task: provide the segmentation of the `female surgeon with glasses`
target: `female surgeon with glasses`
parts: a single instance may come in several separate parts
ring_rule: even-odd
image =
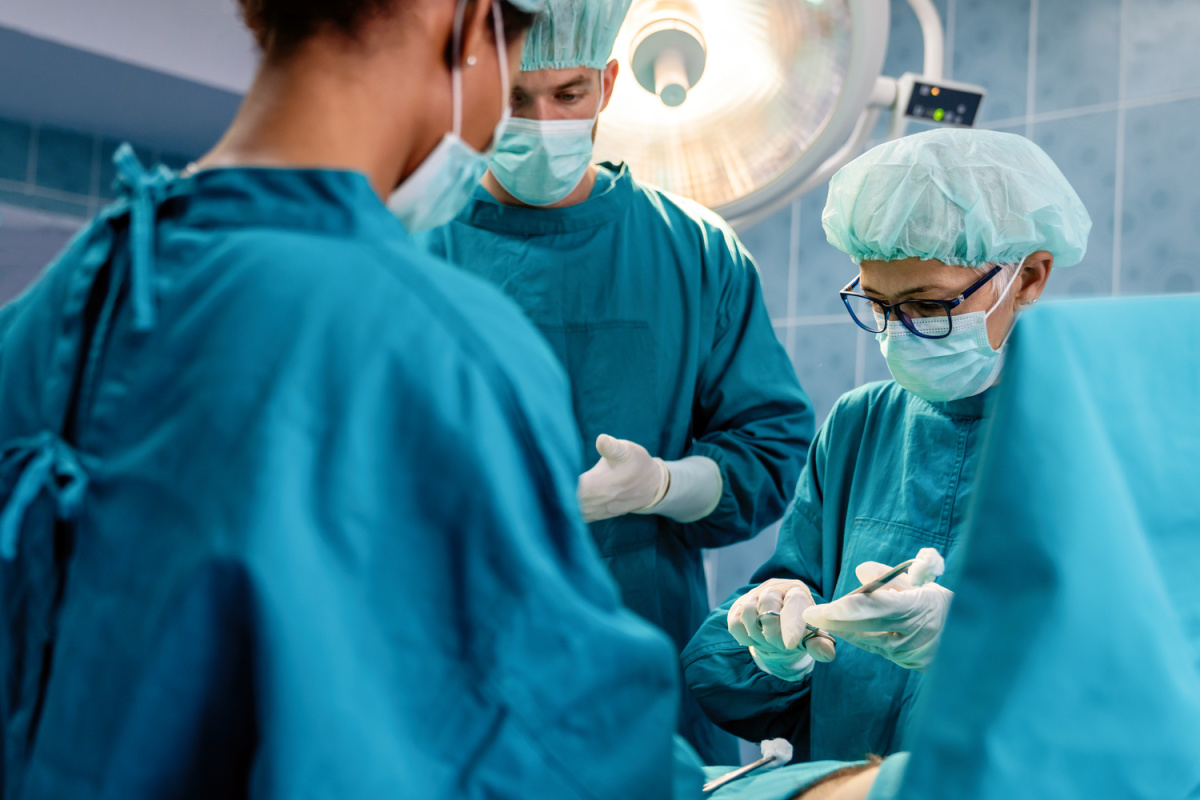
[[[683,654],[687,683],[714,722],[745,739],[790,738],[800,760],[851,759],[897,752],[921,675],[932,659],[953,593],[938,583],[903,576],[875,592],[846,595],[927,547],[952,555],[974,483],[989,390],[1002,375],[1005,344],[1020,310],[1038,300],[1054,267],[1071,267],[1083,259],[1092,221],[1077,195],[1050,158],[1031,141],[1011,133],[938,129],[883,144],[843,168],[832,180],[823,221],[829,242],[852,257],[860,271],[840,294],[854,323],[875,335],[895,381],[868,384],[841,397],[815,439],[772,558],[708,619]]]
[[[670,640],[624,610],[577,512],[578,441],[566,378],[544,340],[500,292],[428,255],[409,234],[453,218],[479,182],[509,106],[508,81],[539,3],[534,0],[239,0],[264,53],[255,81],[224,140],[182,175],[142,169],[127,148],[117,158],[123,196],[81,233],[35,286],[0,315],[0,796],[30,798],[668,797],[679,666]]]

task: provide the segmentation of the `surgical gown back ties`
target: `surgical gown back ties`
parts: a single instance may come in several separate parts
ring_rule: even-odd
[[[841,398],[818,433],[772,557],[753,577],[754,585],[771,578],[801,579],[811,588],[817,603],[833,600],[859,587],[854,568],[865,560],[893,564],[913,556],[921,547],[933,547],[952,558],[973,488],[987,393],[947,403],[929,403],[890,381],[859,387]],[[727,631],[726,614],[732,601],[750,588],[745,586],[711,614],[683,654],[686,682],[707,713],[726,729],[753,741],[776,737],[789,738],[796,749],[796,760],[848,760],[897,752],[903,745],[902,735],[921,676],[845,643],[839,643],[836,661],[816,664],[811,679],[791,684],[759,671],[746,648],[738,645]]]
[[[346,172],[229,169],[182,179],[133,173],[127,195],[86,230],[4,320],[6,333],[0,356],[0,689],[4,798],[297,798],[668,797],[678,669],[669,639],[625,610],[573,506],[580,457],[566,379],[551,353],[520,312],[492,288],[437,261],[415,246],[360,175]]]
[[[715,513],[696,523],[682,524],[658,515],[631,515],[591,524],[592,533],[629,607],[667,632],[682,650],[709,610],[701,550],[746,540],[781,517],[813,436],[813,411],[770,324],[754,263],[726,224],[702,207],[636,183],[625,166],[604,165],[590,200],[566,209],[532,209],[501,206],[482,188],[457,220],[427,236],[432,251],[498,285],[521,306],[546,337],[569,375],[581,436],[577,448],[589,468],[597,462],[595,440],[602,432],[638,443],[667,461],[694,455],[708,456],[720,465],[725,489]],[[708,763],[735,763],[733,740],[719,733],[685,692],[680,729]]]

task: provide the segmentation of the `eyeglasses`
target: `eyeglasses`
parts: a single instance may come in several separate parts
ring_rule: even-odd
[[[1003,270],[1001,266],[996,266],[958,296],[950,300],[918,299],[889,304],[879,299],[851,291],[859,286],[860,279],[856,278],[839,293],[848,311],[857,325],[868,332],[875,333],[884,332],[893,313],[909,331],[922,338],[937,339],[948,337],[952,330],[952,311]],[[914,320],[930,320],[921,324],[919,330]]]

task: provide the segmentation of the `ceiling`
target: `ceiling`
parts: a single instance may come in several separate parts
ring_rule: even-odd
[[[247,90],[257,61],[254,42],[240,21],[234,0],[36,0],[4,0],[0,5],[0,26],[125,63],[237,93]]]
[[[0,116],[94,133],[184,155],[198,154],[213,144],[229,123],[252,76],[256,59],[253,41],[241,26],[230,0],[22,0],[0,1],[0,101]]]

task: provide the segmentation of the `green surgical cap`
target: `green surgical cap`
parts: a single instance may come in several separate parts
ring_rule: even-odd
[[[521,67],[522,72],[549,69],[572,69],[582,67],[601,70],[608,63],[618,32],[633,0],[548,0],[528,34]]]
[[[887,261],[916,258],[969,267],[1015,263],[1041,249],[1053,254],[1055,266],[1073,266],[1083,259],[1092,222],[1081,200],[1052,160],[1034,143],[1020,135],[982,130],[940,128],[881,144],[845,166],[832,178],[822,219],[828,241],[860,263],[864,260]]]

